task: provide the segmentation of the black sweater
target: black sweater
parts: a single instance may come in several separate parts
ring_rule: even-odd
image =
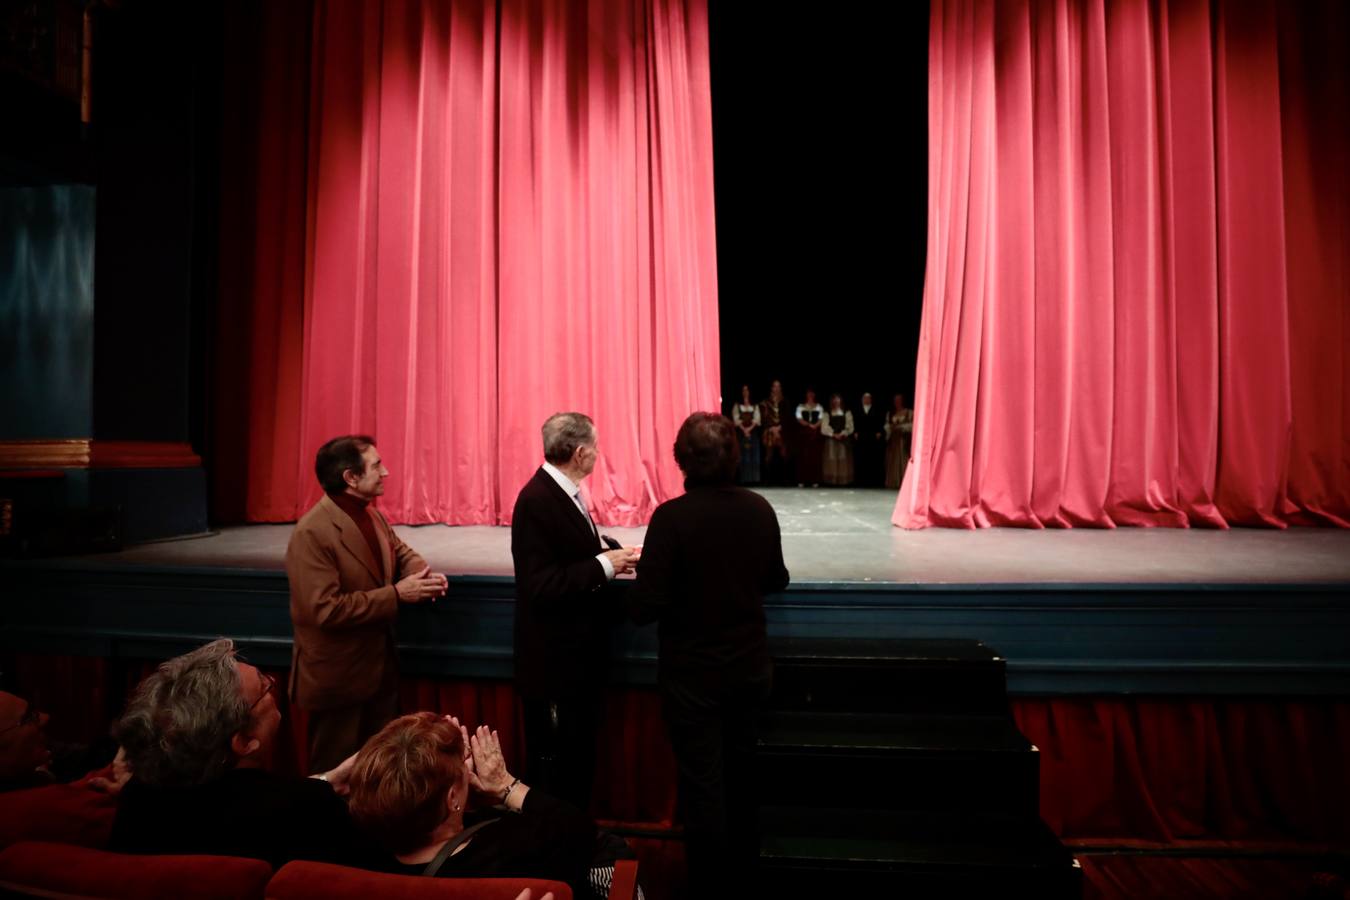
[[[658,506],[651,518],[637,569],[637,582],[629,593],[630,613],[639,624],[659,620],[659,681],[712,697],[733,695],[748,682],[766,683],[771,677],[763,603],[764,594],[784,590],[790,579],[782,558],[780,527],[773,509],[763,497],[741,487],[730,486],[688,487],[687,493]]]
[[[527,794],[519,813],[502,813],[492,822],[474,833],[466,845],[447,859],[438,872],[438,877],[529,877],[568,882],[577,897],[588,896],[587,878],[596,843],[596,827],[586,814],[565,802],[533,788]],[[387,870],[396,874],[421,875],[427,863],[403,864],[395,861]]]
[[[360,834],[350,819],[345,804],[326,782],[308,778],[280,776],[258,769],[234,769],[210,784],[187,787],[152,787],[131,779],[121,793],[109,847],[113,851],[152,854],[201,854],[249,857],[268,861],[276,868],[295,858],[380,869],[391,859]]]

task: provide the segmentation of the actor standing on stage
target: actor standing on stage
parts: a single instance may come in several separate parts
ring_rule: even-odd
[[[418,603],[445,594],[447,577],[431,571],[421,557],[401,541],[372,502],[384,492],[383,481],[389,474],[371,437],[350,434],[328,441],[317,452],[315,470],[326,495],[299,520],[289,542],[286,557],[294,638],[289,690],[291,701],[308,712],[309,771],[328,771],[353,753],[398,714],[395,626],[399,603]]]
[[[658,679],[664,714],[677,761],[679,802],[684,816],[690,897],[753,896],[749,875],[758,851],[753,772],[756,712],[769,696],[772,678],[763,603],[764,595],[785,589],[790,578],[783,561],[779,524],[771,506],[762,496],[733,484],[739,463],[736,430],[726,417],[697,412],[684,421],[675,441],[675,459],[684,473],[686,493],[657,507],[651,519],[629,600],[633,618],[640,623],[659,621]],[[803,772],[803,790],[810,791],[811,775]]]
[[[761,419],[761,468],[763,484],[774,486],[791,482],[791,473],[787,471],[787,436],[783,433],[789,419],[787,414],[781,381],[774,379],[771,384],[769,396],[760,403]]]
[[[864,393],[861,398],[861,405],[854,417],[856,441],[855,472],[855,484],[866,487],[875,487],[883,484],[884,422],[883,410],[873,404],[871,393]]]
[[[607,587],[614,576],[631,570],[638,555],[633,549],[605,550],[578,486],[593,471],[598,457],[596,428],[585,414],[571,412],[552,415],[542,426],[544,462],[519,493],[513,512],[511,540],[517,602],[514,637],[516,682],[523,700],[528,782],[585,810],[590,806],[595,753],[608,655],[608,633],[620,614]]]

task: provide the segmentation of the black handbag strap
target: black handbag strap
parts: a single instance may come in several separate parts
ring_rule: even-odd
[[[461,846],[465,843],[479,830],[497,820],[487,819],[461,831],[445,844],[437,854],[427,865],[421,874],[427,877],[434,877],[449,857]]]

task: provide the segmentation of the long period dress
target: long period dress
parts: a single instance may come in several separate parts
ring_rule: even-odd
[[[801,404],[796,407],[796,418],[801,425],[799,429],[799,450],[797,470],[797,480],[799,484],[816,485],[821,481],[822,451],[822,438],[819,430],[805,426],[819,423],[824,413],[823,408],[818,402],[809,406]]]
[[[761,422],[760,436],[761,442],[761,468],[762,480],[768,484],[781,484],[787,480],[787,446],[784,432],[788,423],[784,421],[785,410],[784,401],[775,401],[770,397],[760,402]]]
[[[911,409],[905,409],[899,412],[891,412],[885,426],[887,437],[886,462],[886,488],[900,489],[910,453],[910,436],[912,432],[913,413]]]
[[[757,484],[760,480],[760,448],[761,416],[759,404],[736,404],[733,408],[733,420],[737,426],[737,432],[740,444],[740,464],[737,481],[741,484]],[[746,433],[748,427],[750,432]]]
[[[824,483],[834,485],[850,485],[854,479],[854,465],[852,439],[854,432],[854,425],[851,411],[831,411],[822,421],[821,433],[824,445],[822,465],[822,479]],[[842,435],[844,439],[838,439],[834,435]]]

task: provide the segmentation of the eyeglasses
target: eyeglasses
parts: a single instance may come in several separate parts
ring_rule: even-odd
[[[259,676],[263,683],[263,691],[250,707],[250,713],[272,692],[276,685],[276,678],[259,670],[258,671]]]
[[[26,707],[25,711],[16,722],[0,730],[1,734],[38,722],[42,712],[35,706],[30,703]]]

